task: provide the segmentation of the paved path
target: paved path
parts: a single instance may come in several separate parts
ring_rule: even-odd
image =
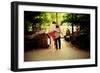
[[[60,50],[56,50],[53,45],[50,47],[46,49],[36,49],[38,50],[34,49],[30,51],[26,52],[25,52],[24,56],[24,60],[27,61],[34,61],[49,60],[62,60],[77,59],[86,59],[90,57],[90,53],[87,51],[85,51],[81,49],[75,47],[70,44],[70,42],[67,42],[63,39],[61,39],[61,43],[62,45]]]

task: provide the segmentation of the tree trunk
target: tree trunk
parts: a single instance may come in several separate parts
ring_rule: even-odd
[[[74,19],[73,18],[73,13],[72,16],[72,37],[73,35],[73,28],[74,24],[73,23]]]
[[[56,13],[56,22],[58,26],[58,13]]]

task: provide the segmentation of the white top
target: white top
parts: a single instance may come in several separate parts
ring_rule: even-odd
[[[56,33],[55,34],[56,38],[60,37],[60,32],[61,34],[60,28],[61,27],[55,29]]]
[[[51,24],[50,29],[51,32],[56,31],[55,36],[56,38],[60,37],[60,33],[61,33],[60,27],[58,28],[56,28],[56,24]]]
[[[51,32],[56,30],[56,24],[51,24],[50,29]]]

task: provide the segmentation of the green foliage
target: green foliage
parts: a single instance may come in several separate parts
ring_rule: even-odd
[[[26,21],[24,26],[24,30],[29,32],[32,31],[32,23],[30,21]]]
[[[66,22],[75,24],[82,23],[86,23],[90,22],[90,15],[88,14],[80,14],[72,13],[68,13],[63,16],[64,20],[63,19],[62,23]]]
[[[52,22],[51,13],[43,12],[28,12],[30,11],[26,12],[28,11],[24,12],[24,23],[25,23],[24,27],[25,25],[24,29],[25,31],[29,31],[29,27],[30,29],[32,26],[33,30],[36,28],[40,28],[40,30],[43,25],[46,29],[46,26],[50,26],[51,22]]]
[[[41,13],[39,16],[35,17],[35,21],[36,20],[38,24],[43,25],[47,24],[45,23],[50,23],[51,18],[50,20],[50,14],[46,13]]]

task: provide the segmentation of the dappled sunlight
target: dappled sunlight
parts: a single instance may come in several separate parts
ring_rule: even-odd
[[[24,11],[24,61],[36,61],[59,60],[82,59],[86,59],[90,58],[90,14],[73,13],[63,12],[44,12],[34,11],[36,12],[28,11]]]

